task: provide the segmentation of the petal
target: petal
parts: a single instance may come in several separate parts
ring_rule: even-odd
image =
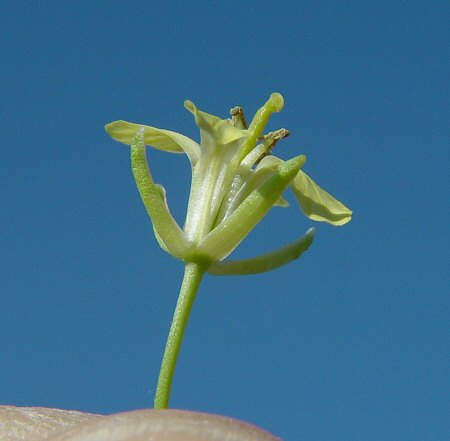
[[[218,117],[199,110],[198,109],[195,104],[188,100],[184,103],[187,110],[188,110],[194,115],[196,123],[202,132],[202,139],[204,138],[205,132],[214,139],[216,143],[225,145],[247,136],[247,130],[239,129],[231,125],[230,121],[222,119]]]
[[[208,269],[208,273],[215,275],[241,275],[256,274],[270,271],[285,265],[290,262],[299,258],[301,254],[307,250],[313,241],[315,231],[312,227],[299,239],[289,244],[270,252],[254,258],[241,260],[235,260],[213,263]]]
[[[166,130],[119,120],[106,125],[105,129],[112,138],[127,145],[131,145],[135,136],[140,129],[144,128],[144,143],[157,149],[174,153],[186,153],[193,165],[197,162],[200,154],[200,146],[196,142],[185,136],[178,133]]]
[[[345,224],[351,220],[352,215],[352,211],[319,186],[306,174],[300,169],[298,173],[291,185],[291,187],[305,215],[311,219],[317,221],[323,221],[336,226],[340,226]]]
[[[282,196],[280,196],[276,202],[275,201],[274,206],[282,207],[284,208],[289,207],[289,202]]]

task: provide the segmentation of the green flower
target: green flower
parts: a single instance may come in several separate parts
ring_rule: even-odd
[[[120,121],[109,123],[105,129],[113,139],[131,146],[131,158],[132,168],[140,194],[152,222],[156,237],[162,248],[172,255],[187,262],[205,262],[211,274],[245,274],[263,272],[279,267],[300,256],[309,246],[313,239],[314,230],[310,229],[298,240],[277,250],[255,258],[237,261],[224,260],[260,221],[273,206],[288,206],[283,194],[288,187],[292,189],[304,214],[311,219],[339,226],[351,220],[352,211],[320,187],[300,169],[307,159],[303,154],[288,161],[284,161],[272,155],[271,151],[277,142],[289,134],[283,129],[263,135],[264,128],[271,114],[282,109],[284,102],[280,94],[274,93],[257,113],[248,128],[241,108],[232,109],[232,118],[225,120],[201,111],[190,101],[185,101],[185,107],[194,115],[195,121],[200,130],[200,144],[181,134],[148,126]],[[154,182],[147,162],[146,145],[172,153],[184,153],[188,156],[192,170],[192,182],[185,223],[181,229],[169,211],[164,188]]]

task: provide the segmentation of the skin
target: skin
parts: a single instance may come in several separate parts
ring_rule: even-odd
[[[66,410],[31,407],[0,406],[0,439],[12,441],[103,441],[204,441],[281,441],[280,439],[254,426],[227,417],[196,412],[175,410],[140,410],[105,416]]]

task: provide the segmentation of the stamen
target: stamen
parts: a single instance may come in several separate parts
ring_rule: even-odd
[[[266,147],[265,151],[262,153],[254,163],[256,165],[265,157],[271,154],[273,149],[278,141],[287,137],[291,134],[287,129],[282,128],[273,132],[266,134],[263,139],[263,143]]]
[[[237,128],[242,129],[247,129],[248,125],[242,107],[236,106],[230,110],[230,114],[232,117],[231,124]]]

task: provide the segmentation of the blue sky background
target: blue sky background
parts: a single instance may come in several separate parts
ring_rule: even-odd
[[[197,128],[182,102],[189,98],[207,112],[226,117],[231,106],[242,105],[250,117],[274,90],[285,95],[285,109],[272,118],[269,129],[287,127],[292,135],[277,146],[277,155],[286,159],[303,152],[309,157],[304,171],[355,211],[353,221],[341,229],[318,223],[314,246],[298,261],[272,273],[248,277],[207,277],[202,285],[186,335],[173,388],[171,406],[220,413],[253,422],[288,440],[442,440],[450,438],[449,408],[449,153],[450,3],[446,1],[304,2],[113,2],[19,2],[6,2],[0,15],[2,159],[0,163],[0,289],[0,401],[5,404],[46,406],[109,413],[151,406],[162,353],[182,275],[182,266],[158,247],[130,173],[128,149],[105,135],[103,125],[118,118],[174,130],[198,140]],[[299,237],[312,223],[301,214],[290,195],[291,208],[272,210],[234,256],[251,256]],[[191,177],[186,157],[151,151],[149,157],[156,180],[166,186],[170,207],[182,223]]]

